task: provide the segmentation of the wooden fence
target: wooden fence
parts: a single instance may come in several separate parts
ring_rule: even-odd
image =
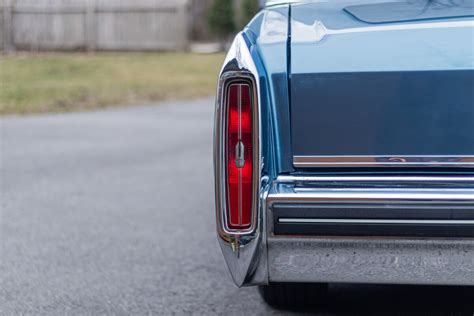
[[[5,51],[11,51],[16,49],[25,50],[183,50],[188,48],[191,31],[191,11],[190,0],[3,0],[0,21],[0,42]]]

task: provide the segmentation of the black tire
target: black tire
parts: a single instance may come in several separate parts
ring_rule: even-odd
[[[275,307],[301,307],[316,306],[323,303],[328,291],[328,283],[271,283],[268,285],[259,286],[259,291],[264,301],[268,304]]]

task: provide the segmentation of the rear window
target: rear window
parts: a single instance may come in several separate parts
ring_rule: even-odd
[[[431,20],[451,18],[457,18],[474,17],[474,0],[432,0],[428,1],[400,2],[393,2],[377,3],[348,6],[343,9],[358,20],[368,23],[379,23],[402,22],[425,20]]]

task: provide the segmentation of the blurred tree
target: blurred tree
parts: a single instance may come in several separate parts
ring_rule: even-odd
[[[259,10],[259,1],[257,0],[243,0],[242,4],[242,8],[241,15],[240,23],[242,27],[246,26]]]
[[[211,32],[215,34],[222,42],[228,40],[229,36],[233,34],[236,30],[236,26],[234,20],[233,1],[229,0],[214,0],[214,2],[210,9],[208,17],[208,21]]]

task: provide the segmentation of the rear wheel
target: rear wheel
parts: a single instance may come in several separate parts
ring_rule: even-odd
[[[276,283],[271,283],[268,285],[259,286],[259,292],[266,303],[272,306],[279,307],[295,307],[314,306],[320,304],[324,299],[327,294],[328,288],[328,283]]]

